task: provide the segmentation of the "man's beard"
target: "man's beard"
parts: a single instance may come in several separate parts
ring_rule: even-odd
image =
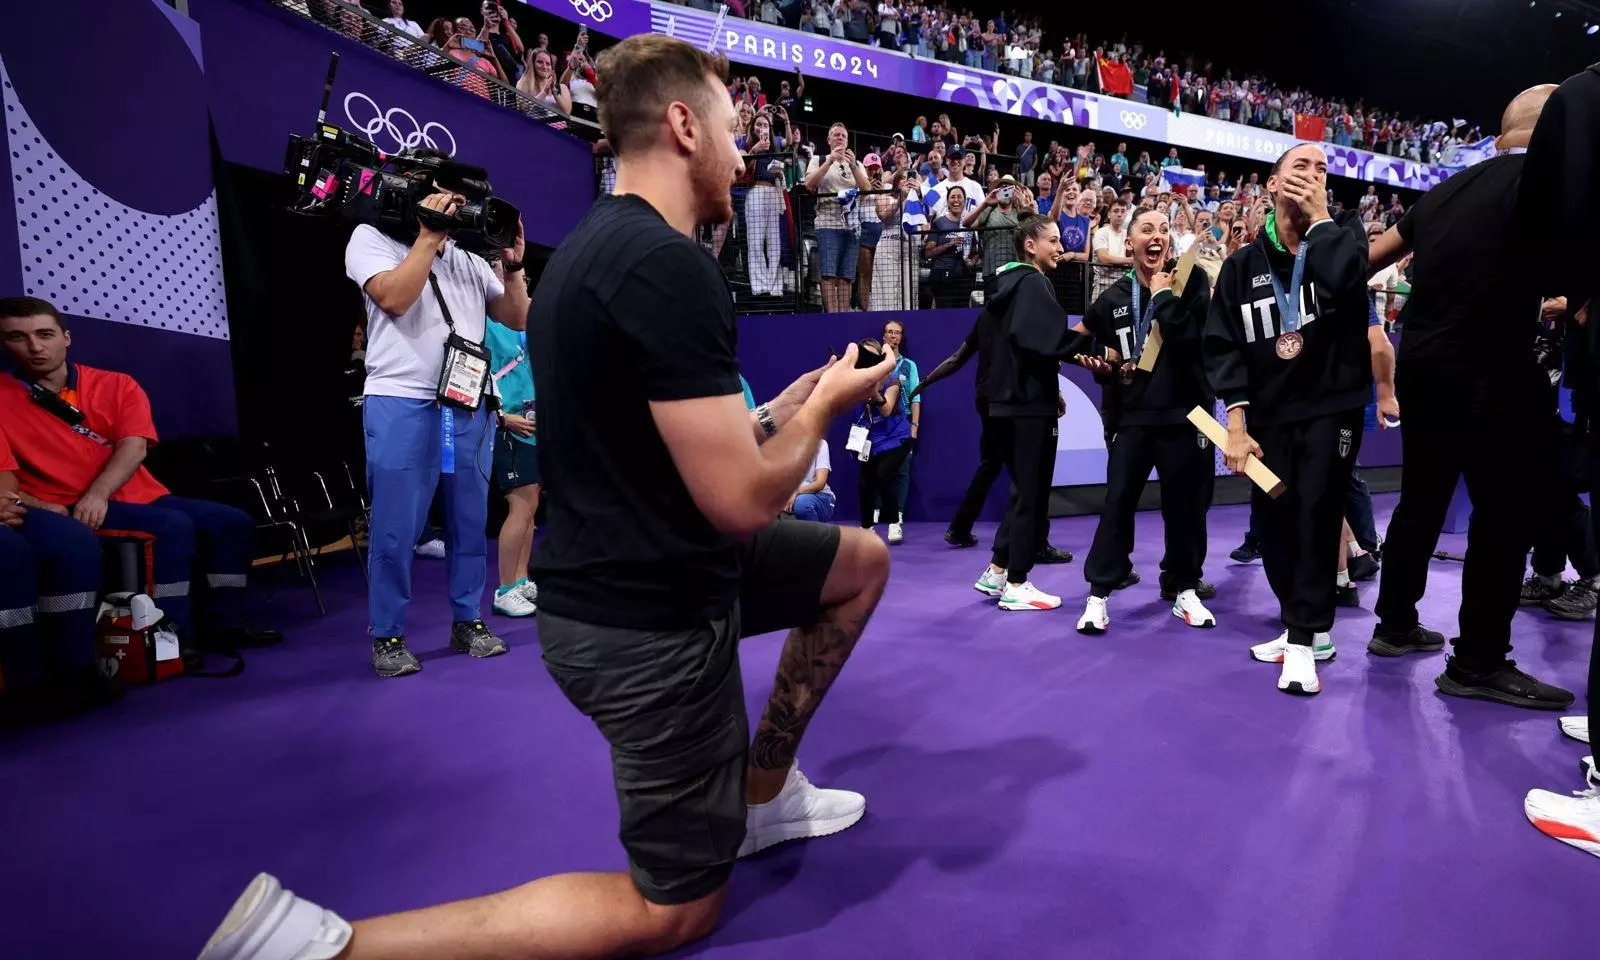
[[[690,186],[695,200],[696,222],[701,224],[718,225],[730,222],[734,216],[730,186],[726,177],[718,171],[711,161],[697,157],[690,170]]]

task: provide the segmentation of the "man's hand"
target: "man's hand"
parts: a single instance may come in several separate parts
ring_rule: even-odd
[[[71,516],[96,531],[103,525],[107,510],[108,502],[106,498],[91,492],[79,499],[72,509]]]
[[[502,421],[504,428],[509,432],[519,437],[530,437],[535,435],[536,425],[533,419],[514,414],[504,414]]]
[[[794,510],[794,504],[798,494],[791,494],[783,510],[783,513],[788,514],[792,514]]]
[[[26,514],[27,510],[20,499],[9,495],[0,495],[0,525],[11,527],[16,527],[21,525]]]
[[[441,190],[437,191],[423,200],[420,206],[429,210],[449,216],[453,216],[459,206],[465,202],[465,198],[457,194]],[[431,228],[424,222],[420,227],[418,241],[430,243],[436,248],[442,248],[448,232]]]
[[[1396,396],[1390,391],[1380,389],[1377,401],[1377,410],[1380,429],[1389,429],[1392,423],[1397,425],[1400,420],[1400,409]]]
[[[519,216],[515,239],[511,247],[501,249],[502,262],[522,263],[525,256],[525,232],[523,220]]]
[[[1589,315],[1590,304],[1586,304],[1579,308],[1574,315],[1574,319],[1577,324],[1581,326],[1586,326]]]
[[[1097,376],[1108,377],[1114,373],[1113,363],[1107,358],[1086,354],[1076,355],[1075,361],[1081,366],[1089,370]]]
[[[1175,279],[1173,273],[1163,271],[1159,271],[1152,276],[1150,287],[1152,295],[1163,290],[1167,290],[1171,288]]]
[[[1227,448],[1224,452],[1225,464],[1229,470],[1237,474],[1243,474],[1247,458],[1252,455],[1260,459],[1262,450],[1244,429],[1230,429]]]
[[[1313,223],[1329,217],[1325,190],[1325,186],[1301,174],[1291,173],[1284,177],[1284,190],[1288,197],[1296,202],[1307,217]]]
[[[845,347],[844,356],[823,370],[811,396],[823,403],[830,416],[836,416],[876,395],[879,384],[890,376],[898,359],[893,349],[884,347],[882,361],[869,369],[856,369],[855,364],[859,347],[853,342]]]
[[[1567,298],[1563,296],[1543,300],[1541,306],[1541,319],[1547,322],[1553,322],[1567,310]]]

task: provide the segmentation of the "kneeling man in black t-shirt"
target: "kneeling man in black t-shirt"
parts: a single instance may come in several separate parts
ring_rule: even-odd
[[[855,825],[866,809],[861,794],[812,787],[795,763],[796,747],[883,594],[889,567],[888,548],[869,531],[779,518],[833,418],[867,399],[894,368],[893,352],[873,368],[855,369],[856,347],[751,413],[742,399],[732,298],[716,263],[690,236],[697,225],[731,219],[730,188],[741,169],[724,61],[668,37],[643,35],[609,48],[598,64],[601,123],[618,159],[616,195],[603,197],[549,261],[530,310],[529,348],[539,389],[540,467],[551,493],[546,531],[533,563],[540,589],[539,636],[548,668],[572,703],[592,718],[610,743],[629,873],[559,874],[489,897],[351,924],[259,876],[202,956],[207,960],[414,956],[604,957],[662,953],[712,930],[736,859],[783,841],[828,835]],[[750,739],[738,655],[740,638],[790,627],[765,713]]]

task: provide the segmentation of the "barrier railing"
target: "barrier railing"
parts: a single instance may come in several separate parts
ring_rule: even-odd
[[[598,124],[569,116],[509,85],[493,74],[457,59],[433,44],[396,29],[373,16],[360,5],[346,0],[267,0],[274,5],[305,17],[368,47],[438,79],[523,114],[537,121],[592,141],[601,137]]]

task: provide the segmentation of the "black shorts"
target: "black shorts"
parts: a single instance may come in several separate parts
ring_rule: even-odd
[[[646,900],[666,906],[691,902],[713,893],[726,884],[745,834],[748,728],[737,644],[744,637],[815,623],[821,613],[821,591],[839,549],[840,528],[786,517],[775,521],[744,546],[740,600],[724,617],[689,630],[655,631],[596,626],[539,611],[538,632],[546,666],[571,703],[593,720],[610,744],[621,819],[620,837],[627,852],[634,883]]]
[[[502,428],[496,432],[492,469],[498,486],[502,493],[526,486],[540,483],[540,472],[536,446],[515,438]]]

